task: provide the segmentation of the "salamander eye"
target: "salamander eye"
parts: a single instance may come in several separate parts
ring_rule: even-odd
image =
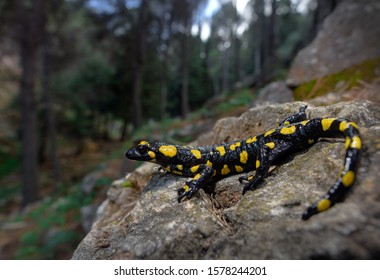
[[[142,154],[146,154],[149,150],[149,147],[145,145],[141,145],[141,144],[136,147],[136,148],[138,152],[142,155]]]

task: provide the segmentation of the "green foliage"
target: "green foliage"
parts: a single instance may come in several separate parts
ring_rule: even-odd
[[[20,245],[13,258],[20,259],[59,259],[64,255],[67,259],[67,255],[72,253],[72,250],[83,237],[81,232],[76,229],[80,219],[80,208],[94,201],[95,196],[100,187],[110,183],[110,178],[101,177],[96,181],[94,193],[84,196],[78,184],[70,187],[66,186],[60,187],[51,198],[47,198],[41,202],[32,210],[28,213],[26,219],[34,224],[33,229],[23,234],[20,240]]]
[[[8,175],[18,168],[20,164],[19,159],[10,153],[5,149],[3,149],[0,145],[0,163],[1,161],[0,168],[0,177],[4,177]],[[1,194],[0,197],[2,197]]]
[[[16,186],[13,185],[9,186],[5,185],[0,187],[0,206],[6,205],[7,202],[10,201],[21,192],[21,187],[20,185],[16,185]]]
[[[15,259],[55,259],[60,258],[61,255],[66,255],[72,254],[71,247],[78,243],[82,236],[77,233],[76,231],[68,229],[54,231],[51,235],[43,237],[39,231],[33,231],[27,232],[20,238],[21,246],[18,251],[14,254]]]
[[[244,89],[237,92],[233,95],[223,102],[217,104],[213,110],[214,114],[219,115],[221,115],[229,112],[239,107],[248,105],[253,99],[253,95],[251,91],[248,89]]]
[[[116,99],[112,89],[113,77],[115,72],[113,68],[101,54],[93,54],[83,60],[74,71],[63,72],[61,75],[57,76],[54,85],[54,90],[61,94],[58,95],[62,100],[62,109],[65,108],[59,116],[59,122],[63,130],[76,138],[92,137],[96,135],[97,131],[97,116],[108,114],[112,114],[111,108]]]
[[[95,183],[95,187],[99,188],[99,187],[103,186],[107,186],[111,185],[112,181],[110,178],[106,177],[102,177],[98,179],[97,179]]]

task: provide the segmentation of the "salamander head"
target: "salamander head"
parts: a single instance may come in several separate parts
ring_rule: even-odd
[[[136,146],[129,149],[125,154],[125,155],[128,159],[142,161],[155,161],[156,157],[155,145],[153,145],[146,141],[140,141]]]
[[[126,153],[126,157],[133,160],[154,162],[162,165],[166,165],[167,163],[175,161],[177,158],[177,153],[179,153],[178,146],[161,143],[157,142],[153,143],[150,143],[146,141],[140,141],[138,145],[130,149]]]

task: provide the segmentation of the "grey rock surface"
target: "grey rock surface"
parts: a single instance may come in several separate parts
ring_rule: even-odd
[[[369,0],[361,1],[347,0],[341,2],[331,14],[327,17],[313,42],[298,53],[294,62],[288,74],[287,83],[292,86],[296,86],[304,82],[335,73],[339,71],[367,60],[380,57],[380,1],[376,0]]]
[[[235,175],[209,185],[207,189],[200,191],[191,199],[178,204],[176,190],[183,185],[187,178],[159,173],[152,164],[145,164],[113,185],[108,192],[108,198],[98,210],[97,218],[90,231],[73,254],[73,259],[321,259],[361,259],[380,258],[380,171],[380,106],[369,101],[357,100],[324,107],[308,107],[311,117],[327,116],[347,118],[359,124],[363,140],[363,151],[357,180],[350,195],[344,201],[306,221],[301,221],[301,214],[309,204],[317,200],[333,184],[343,163],[344,151],[344,141],[339,139],[320,141],[303,153],[296,154],[292,160],[274,168],[257,190],[241,195],[242,188]],[[258,106],[247,111],[239,117],[222,119],[216,123],[212,132],[200,138],[199,143],[208,144],[239,139],[258,134],[277,126],[279,121],[297,111],[303,103],[296,102],[279,105]]]
[[[293,91],[288,88],[285,81],[276,81],[271,83],[267,85],[263,88],[260,91],[258,95],[254,100],[252,104],[252,106],[271,104],[283,103],[290,102],[294,101],[293,92]]]

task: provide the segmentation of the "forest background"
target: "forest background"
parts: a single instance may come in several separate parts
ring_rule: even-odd
[[[2,228],[0,258],[68,258],[85,233],[78,219],[82,207],[99,199],[94,192],[106,193],[105,186],[120,175],[120,168],[111,176],[97,178],[92,193],[84,195],[81,189],[81,179],[103,161],[124,156],[122,150],[139,137],[152,137],[152,127],[161,131],[165,126],[181,126],[173,120],[193,121],[195,117],[210,118],[227,113],[230,108],[221,102],[235,97],[235,105],[247,105],[254,97],[257,89],[274,80],[284,78],[297,52],[314,38],[324,19],[335,7],[338,1],[318,0],[155,0],[49,0],[0,0],[0,203]],[[169,136],[169,140],[186,143],[193,138]],[[11,238],[5,230],[12,230]]]

